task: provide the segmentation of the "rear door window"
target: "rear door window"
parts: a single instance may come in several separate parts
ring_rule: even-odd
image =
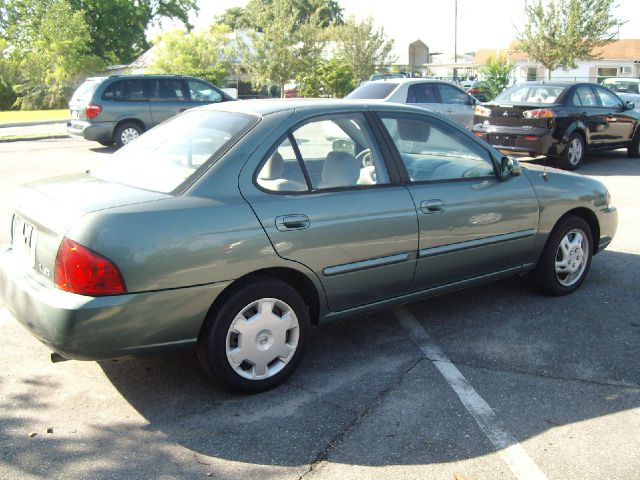
[[[102,95],[102,100],[111,101],[142,101],[148,99],[145,90],[144,80],[140,79],[131,79],[129,80],[122,80],[114,82],[106,88]]]
[[[414,103],[420,104],[425,103],[439,103],[439,99],[437,91],[437,85],[434,83],[419,83],[410,85],[408,90],[407,103],[413,104]]]
[[[594,93],[591,87],[585,85],[577,88],[573,96],[572,102],[575,106],[592,107],[598,107],[598,102]]]

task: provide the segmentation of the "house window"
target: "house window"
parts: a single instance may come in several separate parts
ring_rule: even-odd
[[[535,66],[529,66],[527,69],[527,81],[536,81],[537,79],[537,74],[538,68]]]
[[[598,67],[597,70],[597,76],[596,83],[600,84],[605,78],[618,76],[618,67]]]

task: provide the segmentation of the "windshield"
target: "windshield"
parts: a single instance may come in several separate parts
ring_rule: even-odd
[[[103,79],[88,79],[80,85],[76,90],[71,98],[71,102],[78,102],[89,101],[91,97]]]
[[[508,102],[519,103],[554,104],[562,92],[567,87],[561,86],[539,85],[516,85],[506,90],[495,98],[492,103]]]
[[[192,176],[197,177],[199,169],[208,168],[205,164],[211,159],[216,159],[259,121],[256,117],[243,114],[214,111],[191,111],[170,120],[152,129],[119,150],[108,160],[89,173],[93,176],[113,182],[165,193],[170,193]]]
[[[347,99],[383,99],[390,95],[393,90],[399,85],[393,82],[383,82],[375,83],[366,83],[357,88],[345,97]]]

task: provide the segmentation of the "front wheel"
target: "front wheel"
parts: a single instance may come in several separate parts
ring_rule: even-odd
[[[271,278],[259,278],[240,287],[209,315],[198,343],[198,357],[204,369],[232,389],[246,393],[254,393],[273,388],[288,378],[297,367],[309,342],[310,322],[308,310],[301,296],[289,285]]]
[[[586,153],[586,147],[583,138],[580,134],[574,133],[569,137],[563,154],[560,158],[560,167],[567,170],[576,170],[581,165]]]
[[[568,294],[578,289],[584,280],[590,267],[592,252],[592,235],[590,227],[582,218],[571,215],[568,215],[561,219],[551,233],[536,268],[533,273],[537,287],[545,293],[558,296]]]

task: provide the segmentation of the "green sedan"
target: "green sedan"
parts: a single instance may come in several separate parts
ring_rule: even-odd
[[[204,369],[228,387],[253,393],[279,385],[296,369],[309,343],[313,323],[367,312],[526,272],[541,291],[554,295],[570,294],[584,282],[593,256],[610,244],[617,226],[617,212],[604,185],[593,179],[533,165],[523,166],[442,116],[411,106],[328,100],[260,100],[227,103],[190,110],[147,132],[93,171],[31,183],[20,190],[14,209],[11,245],[0,251],[0,294],[12,315],[53,350],[52,360],[121,358],[179,347],[194,348]]]

